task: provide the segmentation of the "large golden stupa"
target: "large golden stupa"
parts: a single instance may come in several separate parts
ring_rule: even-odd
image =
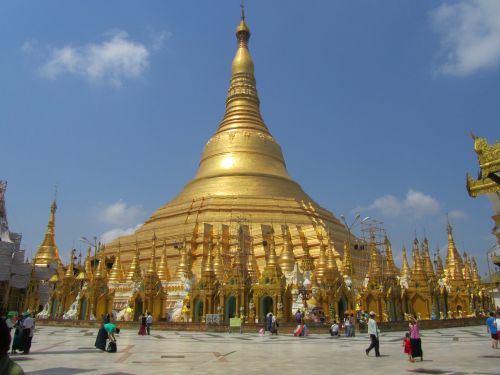
[[[253,244],[253,250],[260,266],[265,265],[263,242],[270,234],[278,250],[283,242],[283,227],[288,226],[295,257],[299,259],[308,251],[313,258],[319,257],[320,241],[337,247],[334,254],[340,266],[341,249],[347,237],[347,230],[332,213],[313,201],[289,175],[280,145],[271,134],[262,117],[259,108],[260,104],[254,74],[254,65],[249,49],[250,30],[243,14],[236,31],[238,46],[231,68],[232,74],[227,97],[225,114],[214,135],[208,140],[202,155],[197,174],[172,201],[157,210],[134,234],[120,238],[122,261],[126,269],[135,253],[136,240],[139,248],[141,263],[145,263],[149,260],[153,234],[157,239],[157,243],[166,242],[170,271],[174,275],[179,257],[178,244],[185,241],[190,247],[192,272],[199,275],[201,271],[200,264],[208,239],[219,240],[224,251],[232,252],[237,243],[237,234],[241,225],[246,225]],[[106,246],[106,255],[116,254],[118,244],[117,240]],[[359,272],[364,274],[364,270],[357,268]]]

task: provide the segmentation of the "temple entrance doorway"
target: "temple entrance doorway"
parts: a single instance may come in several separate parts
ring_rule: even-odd
[[[194,322],[201,322],[203,317],[203,301],[199,300],[197,300],[195,304],[194,313]]]
[[[225,320],[228,321],[229,321],[230,318],[232,318],[236,317],[236,299],[234,296],[230,296],[226,299],[225,310]]]
[[[272,297],[268,296],[266,296],[261,299],[261,320],[264,321],[265,321],[266,316],[270,311],[272,314],[273,310],[273,301]]]
[[[343,296],[338,302],[338,315],[337,319],[340,321],[342,320],[345,315],[347,308],[347,302],[345,298]]]
[[[86,316],[87,306],[88,306],[88,302],[87,298],[83,298],[81,301],[79,315],[79,319],[81,320],[85,320]]]
[[[139,318],[143,313],[143,302],[141,298],[139,297],[138,296],[135,300],[134,309],[134,321],[137,321]]]

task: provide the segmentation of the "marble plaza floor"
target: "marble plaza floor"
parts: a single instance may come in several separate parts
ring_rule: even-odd
[[[375,358],[373,350],[369,358],[363,353],[369,341],[366,335],[359,335],[354,338],[332,338],[328,335],[315,334],[308,337],[298,338],[288,335],[260,337],[256,334],[205,333],[153,331],[151,336],[138,336],[135,331],[123,330],[118,339],[118,354],[102,353],[93,347],[97,330],[91,329],[55,327],[41,327],[37,329],[30,354],[12,356],[29,375],[125,374],[263,374],[267,373],[278,374],[395,374],[474,374],[483,375],[500,374],[500,350],[491,349],[489,337],[484,326],[423,331],[424,362],[409,363],[401,350],[402,332],[381,333],[381,358]]]

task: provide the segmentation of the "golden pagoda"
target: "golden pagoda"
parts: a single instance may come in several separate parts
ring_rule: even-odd
[[[57,208],[56,200],[54,199],[51,205],[51,207],[49,219],[43,242],[41,243],[33,260],[34,266],[44,267],[48,267],[51,265],[57,267],[61,265],[58,248],[55,241],[55,215]]]
[[[346,229],[333,214],[312,200],[288,174],[281,148],[268,129],[260,113],[260,101],[257,93],[253,62],[249,49],[250,30],[243,15],[236,30],[237,48],[231,69],[231,78],[226,103],[226,111],[215,133],[208,141],[203,152],[197,174],[172,201],[157,210],[133,235],[120,237],[123,265],[129,264],[134,256],[134,242],[137,237],[142,251],[148,251],[149,241],[154,231],[160,241],[167,241],[167,254],[177,254],[174,247],[185,236],[188,243],[192,244],[191,251],[194,263],[192,269],[199,277],[201,268],[197,265],[202,259],[202,250],[207,239],[203,232],[195,229],[203,227],[202,223],[212,224],[219,233],[224,225],[236,227],[237,217],[246,219],[253,237],[255,255],[260,268],[266,265],[261,224],[272,225],[277,233],[283,224],[288,226],[290,243],[295,257],[299,259],[304,255],[298,227],[302,227],[307,239],[307,249],[313,258],[317,258],[321,244],[312,226],[313,219],[321,223],[335,242],[341,243],[348,238]],[[118,239],[107,246],[107,254],[113,255],[117,253]],[[229,237],[221,238],[223,247],[234,245],[238,239]],[[282,248],[284,239],[276,236],[276,247]],[[171,262],[172,272],[177,267]]]

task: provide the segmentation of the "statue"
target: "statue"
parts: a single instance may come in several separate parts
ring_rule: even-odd
[[[50,305],[48,301],[44,306],[42,311],[37,314],[36,317],[38,319],[47,319],[51,316],[50,315],[49,307]]]

